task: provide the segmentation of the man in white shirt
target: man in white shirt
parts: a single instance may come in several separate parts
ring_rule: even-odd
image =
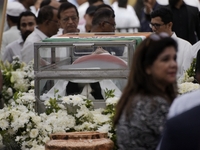
[[[22,60],[23,62],[28,63],[34,59],[34,43],[43,40],[56,34],[58,30],[59,26],[58,24],[58,20],[57,16],[58,10],[50,6],[45,6],[40,9],[37,20],[37,25],[38,25],[34,30],[27,38],[24,44],[22,51],[21,50]],[[44,57],[46,51],[44,51]],[[41,63],[44,63],[42,60]]]
[[[77,1],[79,5],[78,9],[79,15],[79,24],[78,28],[80,29],[80,32],[85,32],[85,21],[84,16],[88,7],[92,5],[97,6],[102,4],[105,2],[102,0],[77,0]]]
[[[132,32],[139,31],[136,29],[140,27],[140,22],[135,12],[134,8],[129,5],[128,4],[128,0],[118,0],[118,2],[115,2],[113,5],[113,9],[115,13],[116,28],[127,28],[128,32]],[[126,32],[126,29],[123,29],[119,32]]]
[[[30,33],[31,34],[33,32],[34,28],[36,25],[36,19],[35,15],[32,12],[28,11],[24,11],[26,12],[22,12],[19,17],[19,21],[17,26],[18,28],[21,32],[21,38],[17,39],[19,40],[14,41],[6,46],[5,52],[3,56],[3,61],[7,61],[6,60],[11,63],[13,61],[13,57],[16,56],[18,56],[21,60],[21,50],[23,46],[24,42]]]
[[[17,24],[19,19],[19,15],[24,11],[25,11],[25,8],[18,2],[11,2],[9,3],[8,3],[6,12],[7,16],[7,22],[10,29],[4,32],[2,37],[1,54],[3,56],[5,49],[6,46],[12,42],[20,38],[20,32],[17,28]]]
[[[172,31],[173,22],[172,24],[173,15],[171,11],[167,8],[165,8],[163,7],[153,11],[151,14],[151,21],[150,25],[153,31],[153,32],[158,33],[165,32],[169,34],[170,36],[176,40],[178,44],[178,48],[177,59],[178,67],[177,78],[179,79],[190,66],[192,61],[193,61],[192,52],[192,45],[188,42],[176,36],[175,32]]]

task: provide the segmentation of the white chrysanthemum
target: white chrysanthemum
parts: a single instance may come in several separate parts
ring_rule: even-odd
[[[186,71],[183,76],[179,78],[178,83],[179,84],[186,82],[193,82],[194,81],[194,77],[190,77]]]
[[[9,96],[13,96],[13,92],[12,88],[8,88],[6,92]]]
[[[32,89],[27,92],[34,95],[35,94],[34,89]]]
[[[178,85],[180,95],[181,94],[182,94],[196,90],[200,88],[200,85],[198,84],[197,84],[190,82],[184,82],[186,83],[182,83]]]
[[[35,98],[34,93],[23,93],[23,94],[20,98],[26,101],[28,101],[35,102],[36,101]]]
[[[100,132],[104,133],[108,133],[109,131],[110,129],[111,131],[111,125],[109,124],[104,124],[103,126],[99,127],[97,131]]]
[[[69,95],[71,96],[66,96],[62,98],[63,102],[61,103],[65,103],[70,105],[71,103],[73,106],[77,106],[75,105],[80,106],[84,104],[85,104],[85,102],[83,98],[83,96],[77,95]]]
[[[32,86],[30,87],[34,87],[35,86],[34,81],[35,80],[31,81],[30,85]]]
[[[93,114],[100,114],[105,110],[103,108],[100,108],[96,109],[90,112]]]
[[[45,147],[42,145],[36,145],[36,146],[31,148],[30,150],[45,150]]]
[[[47,142],[51,139],[47,136],[44,138],[43,138],[42,142],[46,143]]]
[[[75,126],[74,129],[77,131],[89,131],[94,129],[95,127],[96,129],[96,124],[94,124],[90,122],[84,122],[83,124]]]
[[[25,72],[21,71],[15,71],[11,72],[12,76],[11,77],[14,82],[17,82],[15,81],[19,80],[23,79],[26,74]]]
[[[3,119],[1,120],[0,121],[0,127],[2,130],[6,130],[9,126],[9,122],[7,120]]]
[[[106,105],[113,105],[118,104],[116,103],[120,100],[119,99],[118,97],[112,97],[114,98],[110,98],[106,99]]]
[[[83,116],[88,117],[89,120],[89,116],[91,118],[92,116],[93,118],[93,116],[89,109],[84,105],[83,105],[79,107],[81,108],[76,112],[78,113],[74,115],[79,118],[79,117]]]
[[[4,119],[8,118],[10,114],[9,111],[10,110],[5,110],[5,106],[4,109],[0,109],[0,120],[3,119]]]
[[[36,138],[37,137],[39,133],[38,129],[32,129],[30,132],[30,137],[32,138]]]
[[[45,100],[44,103],[45,106],[50,106],[50,102],[49,104],[50,100]]]
[[[27,80],[22,79],[18,79],[16,83],[14,84],[14,88],[17,90],[24,92],[26,92],[28,90],[29,84]]]
[[[39,116],[32,116],[32,119],[35,124],[39,124],[41,121],[41,117]]]
[[[97,114],[93,114],[94,116],[94,122],[98,124],[100,124],[110,121],[110,116],[108,115]]]

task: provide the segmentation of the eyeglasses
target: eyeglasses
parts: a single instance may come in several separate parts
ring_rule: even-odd
[[[67,17],[63,19],[62,20],[63,23],[69,22],[70,18],[73,22],[78,20],[78,17],[76,16],[70,16],[72,17]]]
[[[108,21],[102,21],[109,24],[114,27],[117,25],[114,23],[112,23]]]
[[[156,29],[161,28],[159,27],[166,24],[164,24],[152,23],[149,24],[150,28],[155,27]]]

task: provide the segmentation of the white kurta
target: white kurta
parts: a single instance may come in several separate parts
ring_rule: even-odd
[[[125,28],[140,27],[140,22],[136,14],[134,8],[129,5],[127,5],[127,8],[118,7],[118,3],[116,2],[114,2],[112,6],[115,13],[115,16],[116,28]],[[134,32],[134,30],[133,29],[129,29],[129,32]],[[120,32],[127,32],[124,30],[122,31]]]
[[[22,38],[19,39],[13,42],[6,46],[6,48],[5,52],[3,56],[3,60],[4,62],[7,61],[11,63],[13,60],[13,56],[18,56],[21,61],[21,51],[23,47],[24,42]]]
[[[192,55],[195,59],[197,55],[197,54],[200,49],[200,41],[199,41],[193,45],[192,46]]]
[[[173,33],[173,35],[171,37],[176,40],[178,44],[178,48],[177,59],[178,67],[177,78],[179,79],[190,66],[193,60],[192,53],[192,46],[189,42],[178,37],[177,37],[175,33]]]
[[[28,63],[34,59],[34,43],[37,42],[38,42],[45,39],[46,38],[48,37],[44,34],[44,33],[39,30],[40,29],[35,28],[33,32],[28,36],[24,44],[22,51],[21,50],[22,60],[23,62]]]
[[[10,29],[4,32],[2,38],[1,53],[2,57],[4,55],[5,49],[7,45],[20,38],[21,38],[21,34],[19,30],[18,31],[17,26],[12,26]]]

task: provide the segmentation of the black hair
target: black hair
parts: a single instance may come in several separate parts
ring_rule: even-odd
[[[38,15],[37,19],[37,23],[38,25],[43,23],[48,20],[50,20],[54,17],[53,10],[57,10],[57,9],[51,6],[47,5],[47,6],[42,7],[39,12]]]
[[[60,3],[68,2],[68,0],[59,0]]]
[[[77,17],[79,17],[79,14],[77,9],[76,6],[69,2],[65,2],[61,4],[58,11],[58,16],[57,16],[59,20],[60,18],[60,16],[61,12],[62,12],[68,9],[73,8],[74,8],[77,14]]]
[[[128,4],[128,0],[118,0],[118,6],[121,7],[126,8],[127,4]]]
[[[91,15],[89,16],[93,16],[97,8],[96,6],[92,5],[88,7],[85,13],[86,14]]]
[[[43,0],[40,5],[40,9],[45,6],[49,5],[51,2],[51,0]]]
[[[26,12],[22,12],[19,17],[19,20],[17,24],[17,28],[20,30],[20,28],[21,18],[25,16],[25,17],[29,16],[33,16],[35,18],[35,22],[37,20],[35,14],[30,11],[24,11]]]
[[[163,7],[160,8],[155,10],[151,13],[151,18],[160,17],[165,24],[170,23],[168,22],[173,22],[173,14],[171,10],[167,8]]]
[[[104,3],[104,1],[102,0],[88,0],[89,5],[93,5],[95,3],[99,1]]]
[[[102,5],[98,5],[96,9],[96,11],[98,11],[102,9],[108,9],[112,11],[114,15],[114,10],[113,9],[110,5],[104,4],[100,4]]]
[[[7,14],[7,16],[11,21],[12,23],[17,24],[19,21],[19,17],[13,16],[11,16]]]
[[[92,24],[93,25],[97,25],[104,20],[106,19],[104,18],[111,19],[109,18],[114,18],[115,17],[112,11],[108,9],[104,9],[96,11],[93,17]]]

